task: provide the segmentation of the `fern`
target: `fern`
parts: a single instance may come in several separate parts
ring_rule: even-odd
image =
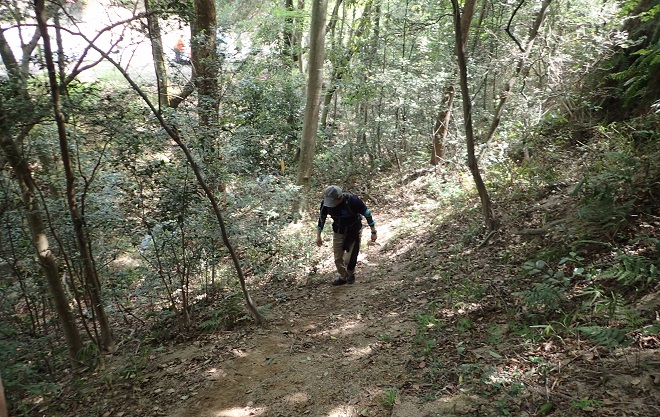
[[[623,330],[615,328],[608,328],[597,326],[583,326],[576,329],[586,335],[593,341],[602,346],[612,349],[619,347],[625,347],[631,344],[633,340],[628,338],[626,332]]]
[[[629,286],[634,286],[639,289],[644,289],[654,284],[660,277],[660,271],[656,265],[649,259],[643,256],[634,254],[622,254],[617,257],[613,266],[601,274],[601,278],[609,278],[614,279],[624,285]]]
[[[553,312],[559,308],[562,302],[566,300],[565,292],[571,280],[564,275],[563,271],[559,270],[554,270],[544,261],[540,260],[538,261],[527,261],[522,267],[527,270],[528,275],[540,278],[542,282],[534,283],[532,289],[517,293],[523,296],[523,301],[530,311],[547,314]]]

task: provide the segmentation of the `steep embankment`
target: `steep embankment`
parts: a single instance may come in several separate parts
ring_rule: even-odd
[[[581,338],[577,332],[562,331],[560,321],[531,326],[517,292],[533,286],[521,272],[524,261],[550,243],[547,229],[533,232],[550,212],[553,218],[565,218],[572,203],[565,188],[537,196],[540,203],[514,207],[496,206],[504,226],[486,241],[478,201],[453,200],[432,173],[413,180],[405,188],[387,187],[369,203],[378,221],[379,239],[376,245],[364,245],[356,285],[335,287],[328,284],[334,277],[329,246],[320,249],[325,255],[315,274],[286,281],[269,283],[265,291],[256,289],[252,295],[259,306],[268,306],[269,327],[260,329],[248,323],[236,329],[201,335],[194,340],[149,349],[145,358],[123,355],[108,359],[108,375],[126,375],[126,381],[110,381],[105,392],[98,392],[69,409],[89,409],[95,398],[103,398],[103,410],[97,415],[112,416],[234,417],[245,416],[392,416],[396,417],[533,415],[610,416],[628,415],[657,416],[660,399],[657,337],[637,337],[628,348],[608,349]],[[376,204],[374,200],[391,202],[386,206]],[[310,230],[310,246],[315,237]]]

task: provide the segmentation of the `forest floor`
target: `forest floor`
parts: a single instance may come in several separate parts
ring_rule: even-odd
[[[530,227],[550,199],[564,199],[566,193],[550,194],[534,208],[496,207],[504,226],[487,240],[481,228],[470,234],[470,226],[480,222],[478,201],[469,209],[442,208],[413,184],[382,199],[393,203],[386,207],[371,203],[379,234],[376,244],[364,244],[354,285],[330,286],[334,275],[327,232],[325,246],[319,249],[327,256],[310,275],[291,281],[274,282],[252,292],[256,305],[269,305],[267,328],[246,323],[231,331],[219,331],[151,350],[136,368],[139,346],[131,356],[128,346],[105,361],[112,375],[124,375],[84,395],[64,389],[59,410],[52,404],[42,407],[38,415],[62,415],[209,417],[379,416],[406,417],[457,416],[660,416],[660,359],[658,338],[638,338],[627,348],[608,349],[577,337],[569,337],[550,328],[530,329],[522,320],[514,292],[520,287],[521,267],[529,253],[544,245],[540,236],[521,237],[510,232],[516,227]],[[657,293],[645,299],[657,308]],[[314,244],[314,233],[310,230],[310,245]]]

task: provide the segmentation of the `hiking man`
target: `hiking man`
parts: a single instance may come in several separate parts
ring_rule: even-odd
[[[371,241],[376,241],[377,234],[371,212],[360,198],[350,193],[343,193],[341,188],[335,185],[330,185],[324,192],[324,197],[321,203],[317,228],[317,246],[323,246],[323,241],[321,235],[327,216],[330,215],[333,220],[333,249],[336,268],[340,277],[332,281],[332,285],[354,284],[355,280],[355,269],[359,252],[363,215],[371,229]]]
[[[174,47],[175,57],[175,63],[180,64],[184,63],[184,59],[185,45],[182,36],[180,36],[178,40],[176,42]]]

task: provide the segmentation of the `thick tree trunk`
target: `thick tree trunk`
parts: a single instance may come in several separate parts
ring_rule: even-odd
[[[327,0],[314,0],[313,5],[310,32],[310,46],[306,102],[302,136],[300,161],[297,176],[297,184],[302,186],[302,196],[306,195],[310,188],[310,184],[319,120],[319,102],[322,84],[323,74],[325,22],[327,4]]]
[[[467,66],[465,54],[465,44],[462,38],[462,26],[461,15],[458,0],[452,0],[452,4],[454,12],[454,18],[456,42],[456,53],[458,62],[460,77],[460,82],[463,104],[463,109],[466,138],[468,165],[473,177],[481,201],[484,218],[488,230],[494,230],[497,226],[497,222],[489,195],[484,182],[481,176],[475,154],[475,144],[472,120],[471,98],[469,94],[467,71]]]
[[[455,93],[453,86],[449,85],[446,90],[443,105],[443,109],[438,114],[433,131],[433,137],[431,163],[434,166],[439,164],[439,162],[445,158],[445,142],[453,108],[454,95]]]
[[[42,36],[45,57],[51,91],[51,97],[53,104],[63,165],[66,178],[66,196],[80,254],[82,265],[84,280],[98,326],[101,333],[99,343],[102,349],[112,352],[116,349],[101,297],[101,285],[94,264],[84,220],[79,211],[76,199],[75,182],[75,175],[72,168],[64,116],[61,110],[59,87],[55,65],[53,59],[46,18],[44,12],[43,0],[38,0],[35,4],[36,17]]]
[[[154,66],[158,90],[159,106],[161,110],[170,105],[169,91],[166,62],[165,61],[165,54],[162,40],[158,14],[154,14],[150,13],[151,9],[151,4],[149,0],[144,0],[144,5],[146,13],[148,32],[152,47],[151,49],[154,62]]]

